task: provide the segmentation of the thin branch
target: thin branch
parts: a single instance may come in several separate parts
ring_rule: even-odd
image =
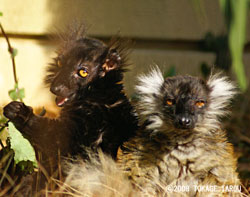
[[[0,28],[2,32],[2,33],[6,40],[8,45],[8,50],[11,55],[12,63],[13,67],[14,79],[16,85],[18,82],[16,72],[16,67],[14,55],[14,51],[9,41],[9,39],[2,26],[0,22]]]
[[[8,47],[8,50],[11,55],[12,63],[14,78],[15,85],[16,84],[18,84],[18,81],[16,71],[15,57],[14,50],[11,45],[8,37],[4,30],[4,29],[1,23],[0,24],[0,28],[4,37],[5,37]],[[19,93],[19,88],[18,86],[14,86],[16,87],[15,91]],[[22,98],[19,98],[21,102],[23,102]]]
[[[9,152],[8,155],[9,159],[7,165],[6,165],[4,170],[2,174],[2,176],[0,180],[0,188],[1,186],[3,181],[6,176],[7,172],[8,169],[10,165],[14,155],[13,152]]]

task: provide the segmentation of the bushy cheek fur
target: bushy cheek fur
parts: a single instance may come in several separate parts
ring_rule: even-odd
[[[196,116],[196,126],[209,128],[213,130],[220,128],[220,118],[228,114],[227,108],[231,100],[236,94],[236,89],[233,83],[229,81],[227,77],[221,75],[221,73],[217,74],[212,74],[207,82],[205,82],[204,87],[208,92],[207,99],[207,104],[206,108],[199,112]],[[166,123],[166,118],[170,117],[170,121],[172,117],[166,114],[169,112],[164,109],[162,94],[162,86],[164,83],[164,79],[160,70],[157,66],[147,75],[143,75],[139,77],[139,83],[136,87],[136,91],[140,96],[140,100],[138,104],[138,109],[139,115],[142,120],[149,120],[153,123],[147,127],[151,129],[156,129],[162,126],[163,122]]]
[[[162,121],[161,122],[160,118],[157,116],[162,113],[158,110],[159,106],[158,105],[162,103],[161,100],[161,96],[159,93],[161,88],[164,81],[164,79],[161,72],[158,67],[156,67],[147,75],[143,75],[138,78],[138,84],[136,87],[136,91],[139,96],[140,94],[140,101],[139,101],[137,106],[139,114],[140,117],[141,115],[141,120],[149,119],[149,121],[156,122],[156,125],[160,125]]]
[[[211,75],[207,82],[207,86],[208,86],[210,90],[209,97],[209,101],[204,118],[207,125],[214,129],[218,129],[220,126],[220,122],[221,118],[229,114],[228,107],[230,104],[232,100],[237,93],[237,89],[235,85],[230,81],[228,77],[224,76],[220,73],[215,74]]]

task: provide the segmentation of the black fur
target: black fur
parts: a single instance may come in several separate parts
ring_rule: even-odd
[[[174,77],[170,77],[166,79],[162,88],[162,92],[165,96],[163,98],[163,104],[164,114],[167,118],[176,128],[183,129],[193,129],[195,126],[198,119],[201,119],[204,113],[209,102],[208,96],[210,91],[204,81],[198,78],[193,77],[189,76],[178,76]],[[203,106],[198,107],[199,103]],[[168,102],[171,102],[169,106]]]
[[[45,117],[38,116],[34,114],[32,108],[27,106],[23,103],[14,101],[4,107],[4,115],[12,121],[18,129],[31,143],[34,147],[38,158],[41,163],[47,170],[52,166],[52,170],[57,164],[59,155],[63,156],[84,154],[82,147],[84,146],[93,148],[95,150],[99,147],[106,153],[110,154],[115,159],[118,147],[125,141],[132,136],[137,128],[137,119],[134,114],[133,109],[123,91],[123,84],[119,82],[123,79],[123,73],[126,69],[126,49],[119,40],[111,41],[111,44],[107,45],[100,41],[95,39],[85,37],[82,28],[78,28],[67,35],[62,37],[63,42],[54,63],[49,66],[45,81],[50,87],[51,92],[57,96],[56,101],[58,106],[63,107],[59,118],[55,119],[49,119]],[[86,77],[81,77],[80,72],[88,73]]]

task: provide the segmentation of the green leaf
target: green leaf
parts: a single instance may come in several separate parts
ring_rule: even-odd
[[[24,88],[20,88],[22,89],[19,89],[19,99],[21,99],[22,100],[25,96],[25,92]]]
[[[16,83],[14,89],[10,90],[8,93],[11,99],[15,101],[19,99],[20,100],[22,100],[25,96],[25,92],[24,88],[19,89],[18,87],[18,83],[17,85]]]
[[[248,5],[248,0],[241,0],[239,1],[231,0],[232,18],[230,25],[229,34],[229,45],[232,58],[232,66],[235,73],[236,74],[239,85],[242,91],[245,91],[247,88],[247,80],[245,74],[243,60],[243,54],[245,42],[246,28],[247,13]]]
[[[232,19],[231,5],[231,1],[230,3],[231,0],[219,0],[220,6],[221,9],[225,17],[225,21],[228,29],[229,27],[230,29],[230,23]]]
[[[223,12],[225,16],[225,21],[226,21],[229,32],[229,36],[228,40],[232,61],[232,68],[236,75],[239,86],[243,92],[247,89],[247,81],[244,68],[243,59],[243,55],[245,42],[246,28],[247,13],[248,9],[249,0],[220,0],[220,5]]]
[[[4,13],[0,12],[0,16],[3,16],[3,14]]]
[[[0,107],[0,141],[2,140],[6,140],[8,135],[6,128],[7,126],[6,127],[7,122],[7,118],[5,118],[2,114],[2,110]]]
[[[0,112],[0,124],[3,124],[7,122],[7,118],[5,118]]]
[[[20,162],[16,165],[20,168],[24,175],[27,174],[29,174],[33,172],[34,170],[34,166],[32,162],[30,161],[22,161]]]
[[[18,94],[16,89],[12,89],[14,90],[10,90],[8,93],[11,99],[14,101],[18,100]]]
[[[14,150],[15,154],[14,159],[16,164],[22,161],[31,161],[35,167],[36,166],[37,166],[35,154],[33,147],[30,144],[28,140],[24,138],[21,134],[15,127],[13,124],[14,123],[9,123],[8,129],[9,131],[10,140],[11,148]]]
[[[14,57],[18,54],[18,50],[16,48],[12,48],[12,52],[11,56]]]

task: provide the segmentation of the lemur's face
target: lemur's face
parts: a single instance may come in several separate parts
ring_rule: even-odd
[[[231,100],[237,92],[235,85],[226,77],[219,73],[211,75],[207,81],[204,81],[198,78],[189,76],[177,76],[164,79],[162,73],[158,67],[155,67],[148,75],[141,75],[138,79],[139,84],[135,87],[140,99],[137,105],[138,113],[142,122],[147,121],[147,129],[155,131],[165,131],[169,132],[173,131],[188,131],[194,129],[200,132],[208,132],[217,130],[220,126],[220,118],[226,115],[229,112],[227,108]]]
[[[59,53],[57,58],[55,58],[55,62],[48,70],[49,74],[47,75],[46,82],[50,84],[50,91],[56,95],[56,104],[61,107],[66,103],[73,100],[78,95],[83,96],[85,91],[88,89],[90,84],[94,82],[98,79],[104,77],[106,73],[115,68],[115,67],[120,61],[119,56],[114,49],[109,49],[105,44],[98,40],[86,38],[79,40],[75,41],[69,49],[65,49],[62,53]]]
[[[200,79],[194,77],[186,76],[179,76],[175,77],[167,78],[164,83],[162,87],[162,91],[163,95],[162,99],[163,110],[163,114],[165,121],[172,125],[176,128],[181,129],[193,129],[197,123],[203,120],[204,114],[209,103],[209,89],[205,83],[205,82]]]

